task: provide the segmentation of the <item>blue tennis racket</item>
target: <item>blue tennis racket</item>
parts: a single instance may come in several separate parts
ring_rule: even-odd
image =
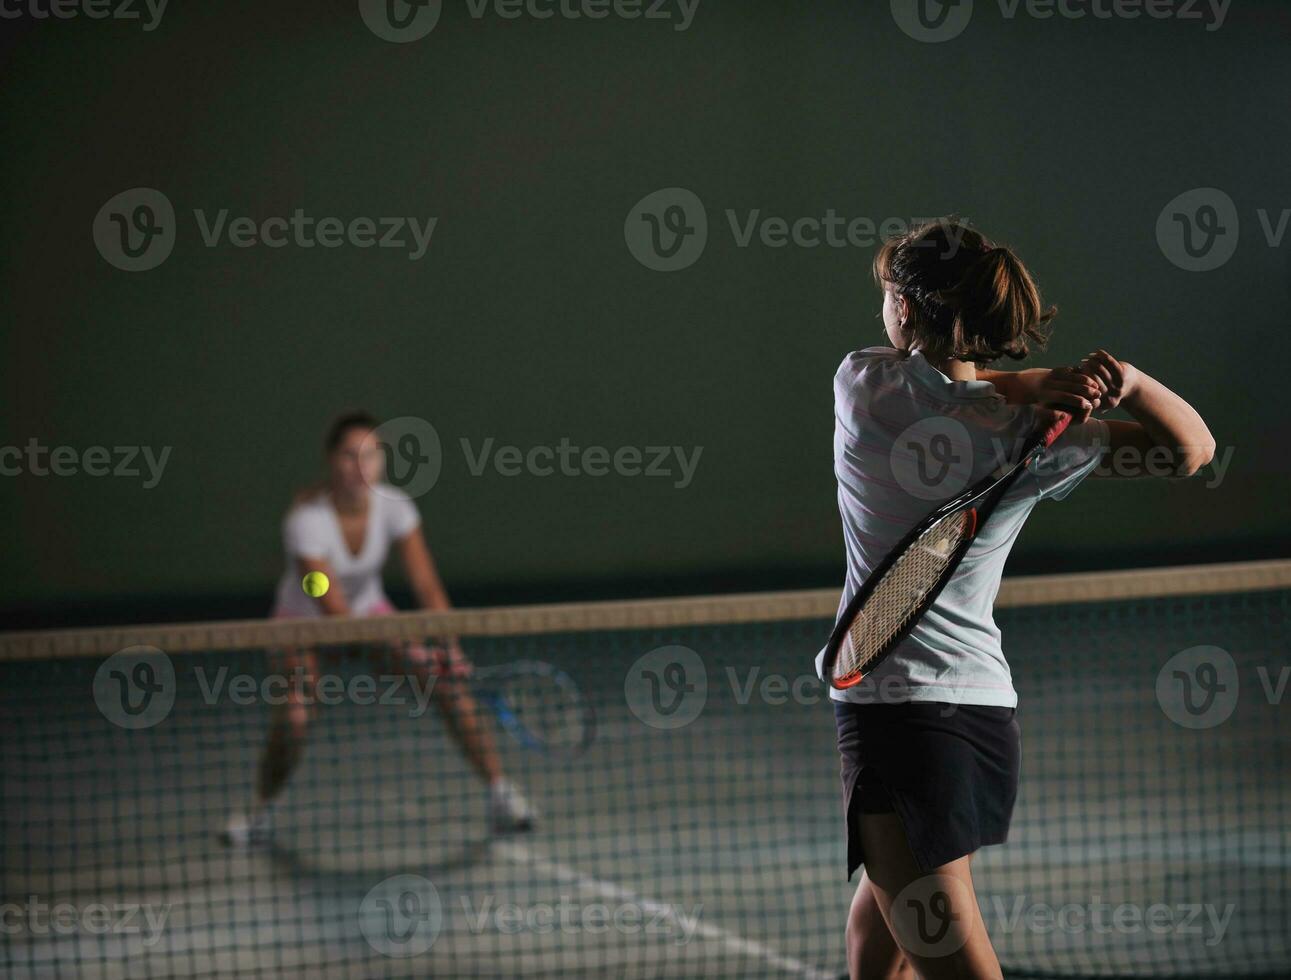
[[[551,664],[534,660],[523,660],[475,670],[473,680],[477,697],[492,709],[502,728],[524,748],[552,757],[573,758],[582,754],[594,738],[596,726],[594,709],[570,675]]]

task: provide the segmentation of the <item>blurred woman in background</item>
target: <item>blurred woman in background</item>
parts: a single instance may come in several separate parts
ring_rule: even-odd
[[[283,523],[285,567],[276,592],[274,617],[377,616],[396,611],[382,586],[381,573],[391,548],[398,550],[419,608],[442,611],[452,607],[423,534],[418,511],[408,495],[384,482],[385,454],[376,436],[377,420],[364,412],[343,415],[331,425],[325,443],[328,472],[326,482],[299,492]],[[488,784],[490,821],[495,831],[528,830],[535,814],[521,793],[504,778],[491,733],[482,720],[469,686],[470,665],[454,638],[437,647],[414,645],[396,651],[396,668],[426,687],[473,769]],[[242,845],[270,836],[273,808],[302,754],[312,714],[313,686],[318,673],[315,651],[293,649],[274,654],[273,669],[288,678],[286,698],[274,706],[268,738],[259,766],[256,797],[249,811],[232,815],[224,834],[228,842]],[[304,593],[302,579],[314,571],[326,574],[330,588],[316,599]]]

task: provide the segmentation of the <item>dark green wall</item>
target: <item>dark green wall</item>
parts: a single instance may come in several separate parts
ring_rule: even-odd
[[[146,491],[135,478],[0,477],[6,536],[0,582],[7,606],[77,607],[110,597],[264,595],[280,569],[278,522],[293,488],[317,475],[321,428],[343,406],[430,419],[445,443],[444,474],[419,505],[449,584],[484,597],[501,584],[584,583],[611,594],[617,583],[811,585],[838,582],[842,555],[830,464],[832,371],[846,351],[878,342],[878,297],[867,276],[872,248],[737,247],[724,213],[885,219],[956,211],[1020,250],[1061,312],[1047,363],[1066,363],[1103,344],[1193,398],[1233,461],[1222,483],[1099,485],[1039,511],[1019,544],[1014,569],[1112,566],[1286,554],[1289,535],[1283,382],[1291,349],[1291,238],[1270,247],[1257,216],[1291,207],[1290,14],[1283,3],[1234,2],[1219,30],[1191,20],[1008,17],[980,0],[963,35],[940,45],[914,41],[895,26],[887,3],[702,1],[685,32],[666,21],[471,18],[464,2],[446,4],[436,30],[416,44],[387,44],[365,29],[354,2],[173,4],[154,31],[123,21],[7,21],[3,89],[0,445],[174,447],[161,483]],[[437,216],[439,225],[423,260],[392,250],[203,247],[192,210],[242,215]],[[703,446],[695,481],[683,490],[662,479],[469,476],[459,438],[497,443]],[[695,192],[707,208],[710,236],[701,260],[679,273],[654,273],[632,258],[623,238],[628,209],[648,192],[677,185]],[[90,232],[98,210],[117,193],[141,185],[162,190],[179,213],[175,252],[151,272],[122,273],[99,256]],[[1177,269],[1157,246],[1156,219],[1171,198],[1194,187],[1220,187],[1236,202],[1242,236],[1232,260],[1212,272]]]

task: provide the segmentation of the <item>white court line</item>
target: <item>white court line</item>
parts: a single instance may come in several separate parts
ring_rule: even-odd
[[[744,938],[712,925],[683,919],[671,905],[645,898],[617,885],[588,876],[569,866],[549,860],[521,844],[510,842],[497,842],[493,849],[516,863],[526,864],[606,898],[631,903],[654,914],[685,931],[689,925],[693,934],[719,941],[728,949],[740,955],[760,959],[774,967],[795,975],[813,980],[836,980],[838,973],[822,971],[797,959],[784,956],[762,943]]]

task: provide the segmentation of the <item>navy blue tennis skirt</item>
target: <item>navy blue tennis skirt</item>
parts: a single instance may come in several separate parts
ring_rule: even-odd
[[[1005,842],[1017,792],[1020,763],[1020,732],[1015,708],[924,702],[857,704],[835,701],[835,712],[847,837],[848,879],[864,861],[859,830],[859,814],[895,812],[902,822],[913,855],[920,868],[926,872],[989,845]]]

